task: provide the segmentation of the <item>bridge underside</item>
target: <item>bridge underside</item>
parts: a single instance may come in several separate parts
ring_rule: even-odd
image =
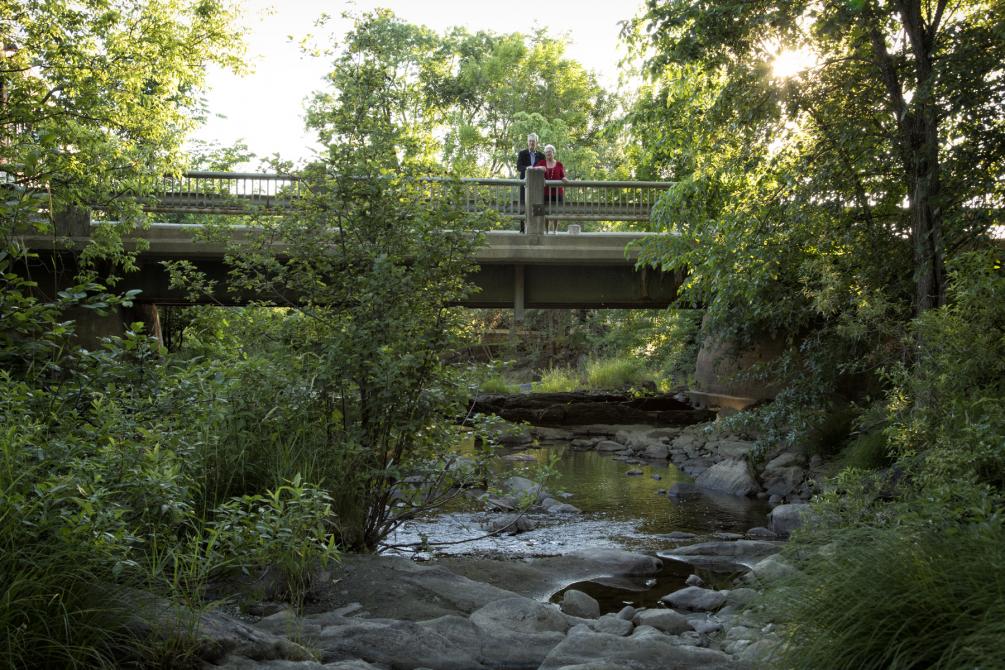
[[[458,305],[467,307],[514,308],[520,311],[525,308],[666,308],[676,297],[680,279],[672,274],[649,269],[638,270],[630,265],[538,264],[506,262],[483,262],[469,279],[478,289]],[[215,287],[210,296],[190,296],[185,291],[170,287],[169,275],[160,261],[177,259],[170,255],[143,254],[139,260],[139,269],[127,275],[115,288],[120,291],[140,289],[137,303],[179,305],[207,304],[243,305],[253,301],[269,301],[269,296],[235,293],[228,289],[228,266],[219,258],[188,259]],[[25,272],[37,283],[41,293],[49,297],[72,285],[77,268],[74,253],[41,254]],[[296,301],[296,295],[276,296],[275,302]]]

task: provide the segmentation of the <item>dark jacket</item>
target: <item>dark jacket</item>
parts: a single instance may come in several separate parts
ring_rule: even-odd
[[[541,150],[536,150],[534,159],[532,162],[529,149],[523,149],[518,154],[517,163],[516,167],[520,179],[524,179],[526,170],[529,167],[535,165],[537,161],[544,158],[544,152]]]

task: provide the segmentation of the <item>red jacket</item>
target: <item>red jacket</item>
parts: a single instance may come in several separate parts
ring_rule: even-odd
[[[545,180],[560,180],[565,178],[564,167],[560,161],[555,161],[555,165],[551,169],[547,168],[546,159],[542,158],[536,163],[535,167],[545,167]],[[545,186],[545,200],[554,200],[557,193],[558,199],[564,198],[564,187],[555,187]]]

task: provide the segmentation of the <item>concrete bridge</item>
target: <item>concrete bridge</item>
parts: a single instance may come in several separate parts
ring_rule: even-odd
[[[672,184],[665,182],[545,182],[542,170],[528,170],[527,180],[481,179],[456,180],[428,179],[425,191],[433,202],[439,197],[460,198],[461,207],[473,212],[493,212],[515,228],[520,221],[522,230],[492,230],[485,233],[486,243],[475,252],[473,260],[480,266],[470,279],[480,290],[460,304],[472,307],[514,308],[519,320],[525,308],[659,308],[668,306],[676,297],[682,277],[649,268],[636,269],[637,254],[631,245],[653,233],[625,232],[580,233],[578,221],[648,221],[658,196]],[[165,180],[143,204],[148,211],[173,214],[284,215],[308,185],[296,175],[201,172]],[[182,291],[171,289],[161,261],[186,259],[217,283],[216,294],[199,300],[219,304],[242,304],[259,296],[234,294],[227,291],[226,244],[201,241],[202,225],[178,223],[155,223],[148,229],[138,230],[134,236],[146,240],[149,247],[139,254],[139,270],[127,276],[122,287],[142,290],[138,301],[150,304],[192,304],[192,300]],[[109,223],[91,220],[89,211],[59,217],[57,236],[25,236],[26,245],[54,261],[32,270],[40,286],[56,289],[72,279],[74,253],[88,243],[96,228]],[[565,186],[565,200],[560,203],[544,201],[544,186]],[[253,235],[254,226],[236,225],[229,229],[231,242]],[[546,220],[561,229],[559,233],[545,234]],[[520,187],[526,187],[525,202],[521,202]]]

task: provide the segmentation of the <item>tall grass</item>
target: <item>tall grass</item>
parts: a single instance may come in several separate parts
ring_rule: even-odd
[[[639,388],[654,381],[653,375],[646,368],[645,363],[635,358],[622,357],[590,361],[587,366],[586,373],[587,382],[590,388],[601,390],[611,390],[633,388]]]
[[[782,615],[788,622],[788,638],[783,657],[774,667],[813,670],[863,670],[886,668],[1005,668],[1005,532],[1000,522],[947,527],[942,529],[860,528],[837,531],[831,544],[801,567],[803,572],[769,591],[765,611]]]
[[[578,390],[582,388],[583,384],[577,372],[570,368],[551,368],[543,373],[540,382],[534,385],[534,391],[545,393],[570,392]]]

